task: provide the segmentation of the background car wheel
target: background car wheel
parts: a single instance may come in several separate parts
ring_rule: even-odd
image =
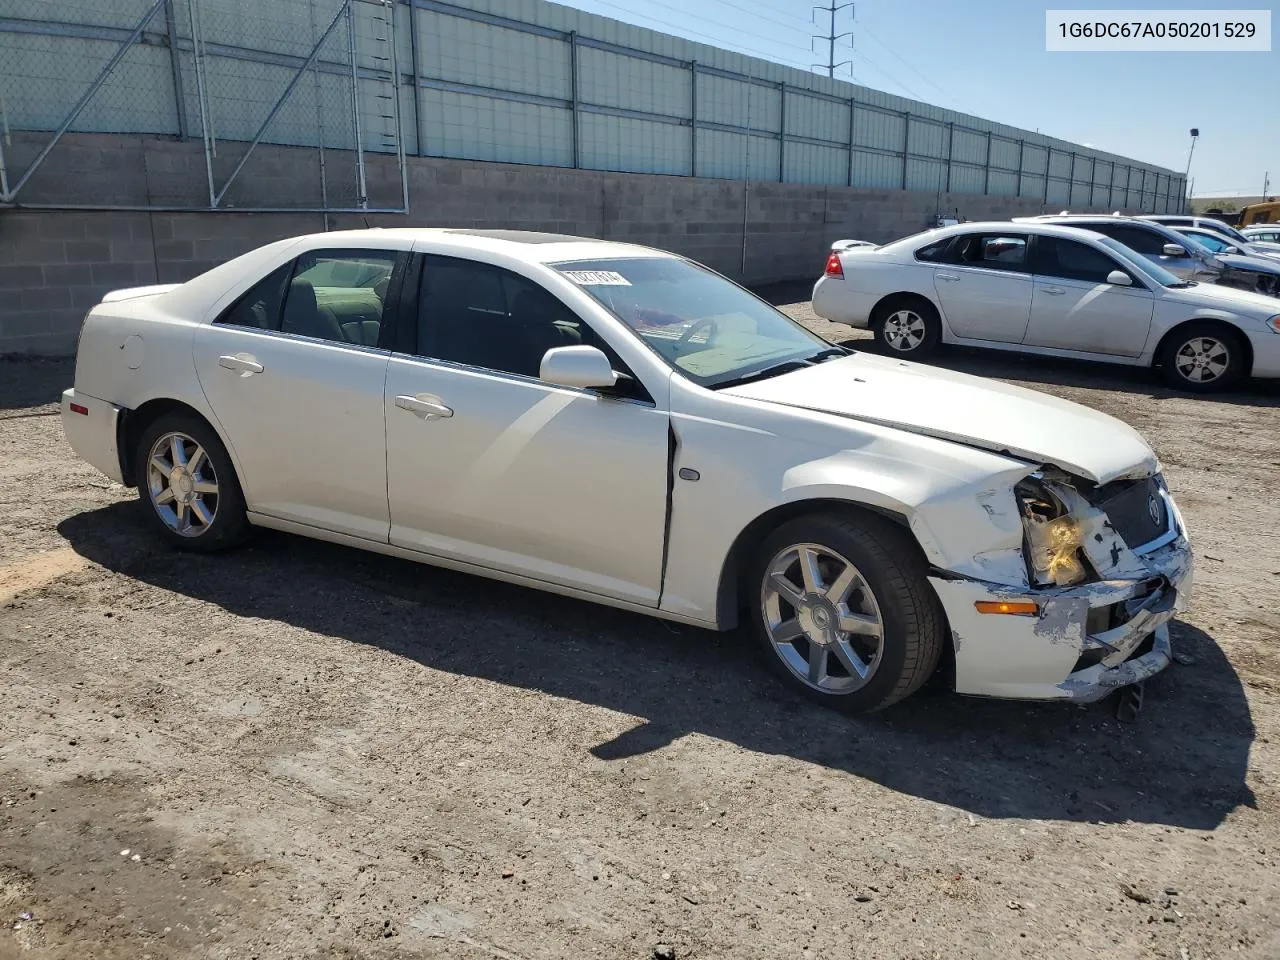
[[[1165,377],[1170,384],[1180,389],[1201,392],[1225,389],[1238,379],[1243,372],[1245,359],[1244,347],[1239,336],[1227,326],[1211,323],[1188,324],[1167,341],[1162,349],[1161,362]]]
[[[861,713],[879,710],[915,692],[937,668],[945,635],[942,607],[927,580],[927,566],[910,537],[892,524],[875,516],[813,515],[785,523],[760,545],[750,576],[755,632],[770,663],[793,685],[818,702],[847,712]]]
[[[148,525],[172,546],[189,551],[210,552],[231,547],[243,541],[250,531],[243,495],[227,452],[214,431],[200,418],[187,414],[164,414],[142,431],[135,458],[140,502]]]
[[[924,357],[936,350],[941,338],[940,320],[935,308],[925,300],[913,297],[901,297],[889,300],[879,307],[872,325],[876,340],[885,353],[914,359]]]

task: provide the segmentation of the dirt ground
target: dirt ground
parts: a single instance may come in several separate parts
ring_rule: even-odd
[[[1078,400],[1131,422],[1155,444],[1194,535],[1199,561],[1194,608],[1174,629],[1175,648],[1195,662],[1175,665],[1150,684],[1139,723],[1118,724],[1108,703],[1086,707],[982,701],[929,691],[871,719],[849,719],[802,702],[773,680],[736,635],[716,635],[419,565],[270,533],[238,553],[203,559],[162,550],[140,530],[132,495],[74,458],[51,403],[73,376],[69,362],[0,361],[0,959],[26,958],[592,958],[1142,958],[1280,958],[1280,389],[1262,388],[1209,400],[1169,394],[1151,374],[989,354],[951,353],[938,362]],[[801,301],[785,308],[821,328]]]

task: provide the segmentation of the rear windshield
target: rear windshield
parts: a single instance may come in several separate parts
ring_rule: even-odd
[[[700,385],[714,386],[790,360],[806,360],[831,346],[761,299],[719,275],[692,262],[672,257],[581,261],[551,265],[627,325],[670,365]]]

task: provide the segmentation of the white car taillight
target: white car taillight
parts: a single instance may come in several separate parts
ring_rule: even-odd
[[[843,271],[841,262],[837,252],[831,251],[827,259],[824,272],[824,277],[843,279]]]

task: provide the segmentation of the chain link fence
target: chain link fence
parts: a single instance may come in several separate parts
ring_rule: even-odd
[[[69,132],[165,135],[193,149],[148,155],[146,208],[267,210],[404,211],[407,197],[393,4],[388,0],[278,0],[252,4],[239,0],[78,0],[72,21],[46,19],[51,9],[20,0],[0,0],[0,202],[13,203],[46,162],[56,168],[58,142]],[[377,177],[367,176],[369,153],[394,157],[395,164],[379,163]],[[203,166],[203,177],[192,176],[191,163]]]
[[[1174,172],[1052,138],[535,0],[79,0],[62,20],[31,0],[0,0],[0,202],[12,203],[65,131],[163,134],[200,149],[148,158],[147,203],[205,209],[406,210],[405,154],[675,176],[842,186],[938,194],[1013,197],[1052,207],[1181,210],[1185,180]]]

